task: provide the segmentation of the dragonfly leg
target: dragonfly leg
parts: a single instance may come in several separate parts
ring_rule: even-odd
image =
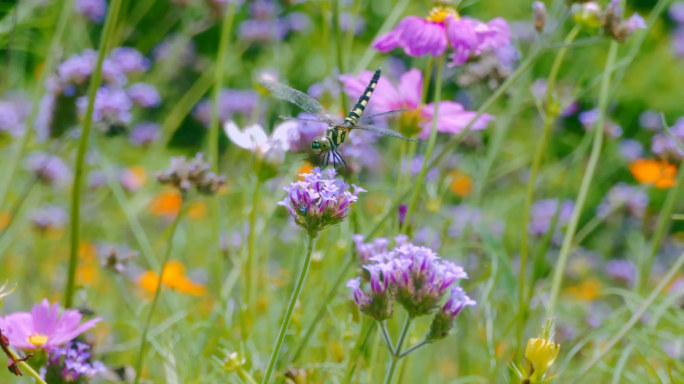
[[[321,169],[323,170],[328,167],[329,161],[330,153],[328,152],[326,152],[322,154]]]
[[[344,167],[345,171],[345,181],[348,177],[349,169],[348,165],[342,156],[339,152],[335,151],[335,154],[337,158],[341,163]]]

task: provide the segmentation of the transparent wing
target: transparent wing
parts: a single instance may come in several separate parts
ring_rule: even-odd
[[[375,114],[362,116],[359,120],[366,120],[374,118],[388,115],[392,115],[412,111],[409,109],[402,109],[400,110],[394,110]]]
[[[358,124],[351,129],[358,129],[382,135],[387,136],[393,137],[405,140],[419,143],[424,144],[424,142],[408,138],[392,130],[371,125],[363,124]]]
[[[325,122],[334,124],[339,123],[339,119],[334,118],[319,102],[310,96],[302,92],[280,83],[267,79],[262,79],[260,82],[264,87],[268,89],[276,96],[282,99],[290,102],[300,107],[305,111],[315,115]]]
[[[292,116],[279,115],[279,118],[286,120],[292,120],[303,121],[321,123],[329,123],[329,122],[324,120],[318,119],[311,119],[303,118]]]

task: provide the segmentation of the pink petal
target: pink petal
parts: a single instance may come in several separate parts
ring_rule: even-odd
[[[422,74],[419,70],[414,68],[402,75],[399,82],[399,93],[403,99],[404,103],[404,108],[415,109],[420,105],[422,96],[423,80]]]
[[[447,42],[444,25],[430,22],[420,18],[415,18],[411,25],[411,29],[406,29],[402,35],[402,39],[400,43],[408,55],[416,57],[423,56],[430,53],[433,57],[441,55],[446,50]]]
[[[461,133],[463,130],[477,114],[475,111],[470,111],[464,110],[462,106],[458,103],[449,101],[440,102],[439,115],[436,123],[438,132],[457,134]],[[426,119],[419,124],[422,130],[417,137],[424,140],[428,138],[431,130],[434,113],[434,104],[426,105],[421,111],[421,115]],[[494,117],[488,114],[483,114],[474,122],[470,129],[475,130],[485,129],[487,125]]]
[[[450,18],[447,24],[447,35],[455,51],[449,56],[451,60],[448,66],[455,66],[464,64],[468,59],[473,51],[479,44],[479,40],[475,29],[475,25],[471,19],[466,18],[458,19]]]
[[[9,340],[11,346],[23,349],[33,349],[36,347],[28,341],[28,337],[34,334],[33,323],[31,314],[27,312],[18,312],[5,316],[4,318],[0,318],[0,329],[2,329],[3,333]]]
[[[55,325],[59,316],[59,305],[55,303],[51,307],[48,300],[44,299],[40,304],[34,305],[31,313],[33,318],[33,327],[35,332],[50,336],[53,332],[55,328]]]

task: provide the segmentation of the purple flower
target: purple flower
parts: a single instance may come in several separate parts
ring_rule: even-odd
[[[631,216],[640,219],[644,217],[645,211],[648,206],[649,200],[648,194],[642,189],[638,187],[628,185],[624,183],[619,183],[614,186],[611,189],[597,208],[597,216],[602,217],[606,217],[616,209],[624,207]]]
[[[632,261],[626,260],[616,260],[618,259],[608,261],[605,268],[607,275],[616,280],[620,281],[629,286],[632,286],[636,278],[636,267]]]
[[[35,228],[42,231],[46,231],[52,229],[61,229],[66,223],[68,219],[68,213],[62,208],[57,206],[47,205],[34,211],[31,216],[31,221]]]
[[[60,317],[58,304],[51,305],[46,298],[41,303],[34,306],[31,312],[17,312],[0,318],[0,328],[5,336],[9,337],[10,344],[25,350],[41,349],[48,350],[58,347],[70,341],[93,326],[102,319],[97,318],[81,323],[82,317],[81,313],[76,310],[65,310]]]
[[[334,168],[322,173],[319,168],[315,168],[312,173],[302,174],[304,180],[291,183],[289,187],[284,188],[288,195],[285,199],[277,204],[285,207],[298,225],[304,229],[311,235],[315,235],[321,230],[329,226],[342,222],[348,214],[352,204],[357,201],[357,195],[365,190],[352,184],[353,192],[351,192],[349,186],[335,178],[336,173]]]
[[[402,113],[400,120],[401,131],[409,136],[418,133],[418,138],[425,139],[429,137],[434,117],[434,104],[421,105],[423,81],[422,74],[419,70],[413,69],[401,75],[397,88],[387,78],[381,78],[376,87],[372,100],[369,104],[369,109],[376,113],[380,113],[400,109],[408,109],[409,111]],[[441,101],[439,105],[439,114],[437,120],[437,132],[458,134],[475,118],[476,112],[467,110],[459,103],[451,101]],[[359,97],[372,77],[371,71],[364,71],[357,77],[350,75],[341,75],[340,79],[343,84],[345,93],[354,98]],[[478,130],[485,129],[489,121],[493,120],[493,116],[484,113],[472,126],[471,130]]]
[[[474,301],[470,300],[462,289],[455,284],[457,280],[468,277],[462,267],[441,258],[429,248],[417,246],[407,242],[405,238],[399,238],[397,247],[390,251],[383,250],[387,240],[380,240],[379,247],[375,247],[368,259],[373,263],[362,266],[366,273],[363,277],[350,280],[347,285],[352,290],[355,300],[361,311],[381,322],[392,316],[393,302],[397,302],[405,308],[412,317],[427,315],[433,312],[446,296],[447,299],[435,316],[428,339],[435,340],[444,337],[453,326],[453,319],[465,306],[474,305]],[[362,288],[363,281],[367,281],[367,289]]]
[[[119,124],[128,124],[132,118],[131,111],[133,104],[126,92],[120,89],[106,87],[102,87],[97,90],[93,115],[93,122],[103,122],[114,125]],[[77,99],[77,106],[79,111],[79,115],[84,116],[88,102],[86,95]]]
[[[23,133],[25,126],[25,120],[29,115],[31,110],[30,103],[22,97],[18,96],[14,97],[4,97],[0,102],[0,136],[3,132],[13,136],[18,136]]]
[[[258,102],[258,96],[255,91],[249,90],[224,89],[220,91],[219,100],[219,122],[222,124],[232,119],[235,113],[250,114],[256,106]],[[193,117],[208,127],[211,119],[212,101],[208,99],[204,99],[197,104],[193,113]]]
[[[66,163],[59,157],[40,152],[32,152],[27,158],[27,168],[43,182],[49,185],[53,185],[62,186],[68,183],[70,176],[70,170]]]
[[[269,43],[275,41],[280,41],[284,39],[288,31],[288,25],[277,19],[273,20],[247,19],[241,23],[238,29],[238,33],[242,40],[250,42]]]
[[[60,64],[57,69],[57,73],[61,89],[66,89],[67,85],[72,84],[84,84],[89,78],[97,60],[97,52],[93,50],[86,50],[80,54],[74,55]]]
[[[64,382],[82,382],[84,379],[89,380],[99,373],[107,371],[105,365],[99,361],[92,361],[89,345],[79,342],[73,341],[68,346],[54,348],[49,351],[47,356],[48,360],[47,365],[41,368],[41,376],[45,379],[50,382],[57,380]]]
[[[145,83],[135,83],[129,87],[127,93],[131,100],[142,107],[147,108],[158,107],[161,103],[161,98],[155,86]]]
[[[98,24],[103,21],[107,11],[107,5],[106,0],[76,0],[74,7],[75,11],[80,14],[86,17],[91,21]]]
[[[454,48],[454,52],[449,56],[451,60],[449,66],[456,66],[464,64],[471,56],[478,56],[487,51],[495,51],[511,45],[511,33],[507,23],[504,19],[498,18],[493,19],[486,24],[478,20],[470,18],[464,17],[449,22],[447,26],[447,34],[451,43]]]
[[[442,55],[445,51],[447,47],[447,41],[444,18],[440,22],[438,18],[428,17],[428,20],[418,17],[412,16],[408,16],[401,21],[393,30],[388,33],[381,36],[373,42],[373,48],[386,53],[398,47],[402,48],[407,55],[417,57],[423,56],[429,54],[434,57]]]
[[[142,122],[133,127],[129,137],[129,141],[134,145],[139,146],[146,146],[150,144],[158,138],[161,134],[161,128],[158,124],[150,122]]]
[[[559,229],[568,224],[574,208],[574,202],[571,200],[566,200],[560,205],[558,199],[546,199],[536,202],[531,209],[531,220],[528,226],[529,233],[535,236],[543,236],[551,229],[551,225],[556,214],[559,209],[555,235],[560,234]]]
[[[174,60],[175,65],[190,66],[195,61],[196,55],[196,49],[194,41],[189,39],[186,37],[178,34],[174,34],[164,40],[155,47],[152,52],[152,55],[155,61]]]
[[[678,23],[683,24],[684,24],[684,1],[674,1],[670,6],[668,12],[670,16],[671,19]]]
[[[650,131],[659,131],[662,127],[662,121],[660,113],[652,110],[646,110],[640,114],[639,118],[639,122],[640,126]]]
[[[484,215],[481,209],[465,204],[459,204],[451,209],[451,216],[453,220],[451,225],[448,229],[449,236],[457,238],[463,236],[468,229],[472,230],[473,234],[478,234],[484,229],[488,229],[492,234],[498,237],[503,233],[505,226],[505,221],[498,219],[492,220]]]
[[[677,143],[666,133],[660,133],[653,136],[651,142],[651,150],[660,157],[669,159],[675,162],[678,162],[684,154]],[[680,142],[684,142],[684,118],[680,118],[670,129],[674,137],[678,139]]]
[[[630,162],[638,159],[642,157],[644,151],[643,146],[639,141],[632,139],[622,139],[619,144],[619,152],[625,161]]]
[[[146,72],[149,68],[149,60],[142,55],[139,51],[131,47],[118,47],[113,49],[108,58],[119,67],[125,74],[132,73]]]
[[[597,107],[593,109],[579,113],[578,118],[580,122],[587,131],[593,128],[597,122],[599,118],[599,111]],[[622,136],[622,128],[618,125],[611,121],[604,121],[604,131],[609,137],[616,138]]]
[[[436,314],[432,322],[426,339],[431,341],[440,339],[446,337],[450,329],[453,328],[453,324],[456,316],[467,306],[472,306],[476,305],[476,302],[467,296],[464,290],[460,286],[456,286],[451,288],[451,292],[449,298]]]

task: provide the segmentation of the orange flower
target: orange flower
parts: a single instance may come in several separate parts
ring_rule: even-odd
[[[472,181],[470,177],[464,173],[458,170],[454,170],[449,173],[452,179],[450,184],[450,188],[457,196],[464,197],[469,196],[472,191]]]
[[[678,167],[665,161],[661,161],[650,159],[638,159],[630,164],[630,170],[633,175],[640,183],[647,184],[653,184],[656,188],[663,189],[669,188],[675,185],[675,179]]]
[[[154,198],[150,204],[149,208],[152,214],[159,216],[163,216],[172,217],[178,214],[181,204],[182,199],[180,194],[174,191],[170,190],[165,190],[160,193]]]
[[[165,265],[162,275],[162,285],[176,290],[182,293],[197,296],[205,294],[206,286],[194,282],[185,276],[185,267],[180,261],[170,261]],[[158,274],[153,271],[146,271],[139,276],[137,284],[145,291],[149,293],[154,294],[159,281]]]
[[[99,279],[99,270],[96,257],[96,249],[92,244],[85,242],[81,242],[79,249],[79,257],[81,261],[76,272],[76,281],[83,285],[90,285]]]
[[[310,162],[306,161],[302,164],[302,165],[297,172],[297,180],[302,181],[305,179],[301,175],[301,174],[306,173],[310,173],[312,172],[314,168],[312,164]]]
[[[567,292],[579,300],[588,301],[592,301],[596,299],[600,290],[601,286],[600,282],[597,279],[591,278],[584,281],[578,286],[572,286],[567,288]]]
[[[9,223],[11,217],[9,213],[5,212],[0,212],[0,231],[5,229]]]

